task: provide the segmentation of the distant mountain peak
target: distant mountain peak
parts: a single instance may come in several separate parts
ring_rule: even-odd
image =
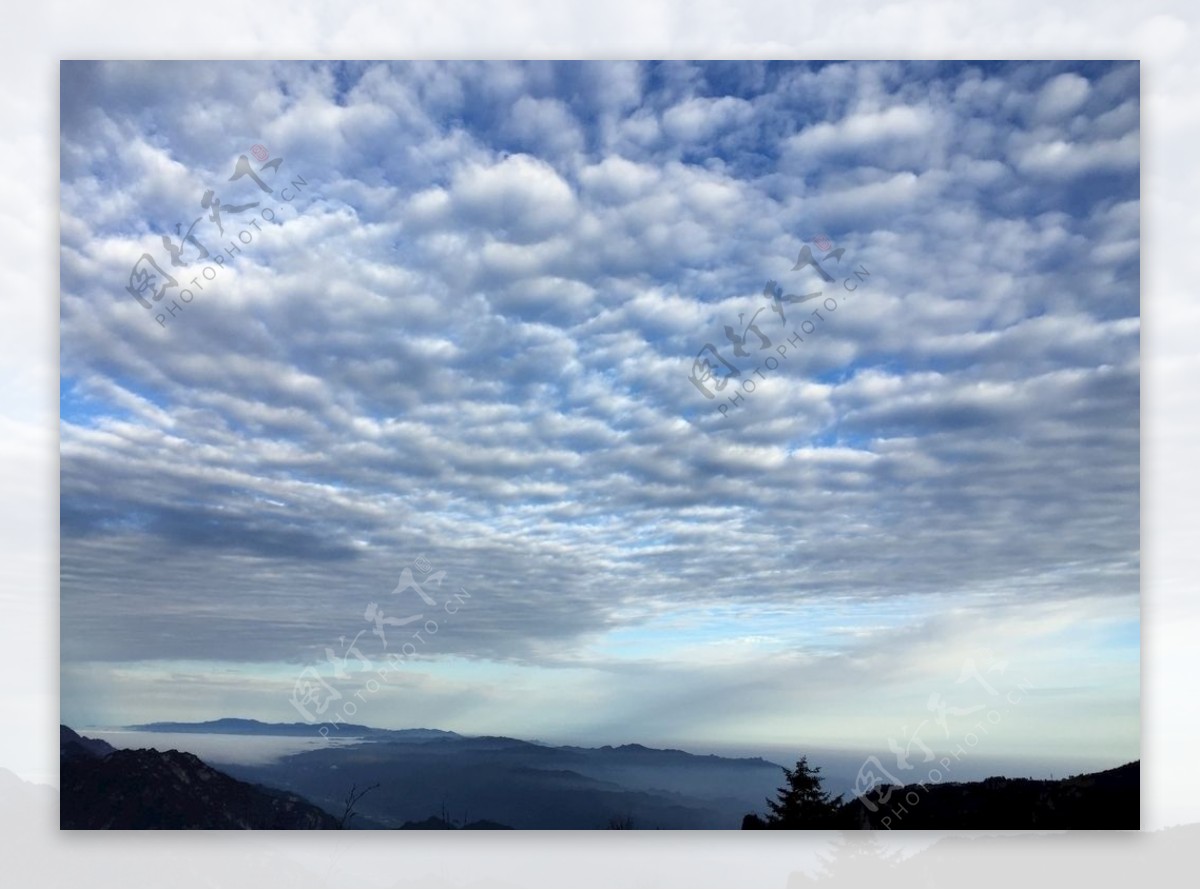
[[[336,725],[303,722],[279,723],[266,722],[251,718],[237,717],[225,717],[211,720],[191,722],[177,721],[162,721],[125,726],[126,730],[146,732],[173,733],[197,733],[243,735],[306,736],[316,735],[322,726],[328,727],[329,738],[378,738],[389,737],[429,738],[458,737],[457,733],[445,730],[423,728],[387,729],[356,724],[340,723]]]

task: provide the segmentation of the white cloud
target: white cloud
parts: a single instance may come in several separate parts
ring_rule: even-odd
[[[490,165],[471,165],[456,175],[450,192],[456,208],[464,214],[465,221],[499,231],[509,240],[522,241],[544,238],[570,222],[577,208],[571,186],[547,163],[527,155],[517,154]]]
[[[1087,99],[1090,91],[1090,85],[1087,79],[1075,73],[1064,73],[1048,81],[1037,96],[1033,111],[1034,118],[1041,121],[1051,121],[1058,120],[1077,111]]]
[[[692,98],[673,106],[662,114],[662,129],[667,137],[678,142],[693,142],[710,139],[722,130],[748,122],[753,116],[753,107],[748,101],[734,97],[727,96],[714,99],[706,98]]]

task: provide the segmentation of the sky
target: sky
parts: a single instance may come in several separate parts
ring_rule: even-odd
[[[1138,63],[63,63],[61,68],[61,704],[64,723],[91,726],[231,716],[447,729],[587,744],[638,742],[702,750],[872,750],[896,769],[896,750],[970,748],[969,757],[1115,765],[1139,756],[1139,72]]]

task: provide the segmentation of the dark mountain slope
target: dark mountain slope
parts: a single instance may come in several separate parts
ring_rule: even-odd
[[[90,760],[106,756],[118,750],[103,740],[87,738],[79,735],[68,727],[60,725],[60,759],[69,760]]]
[[[1134,762],[1106,771],[1056,780],[993,777],[980,782],[893,787],[886,804],[878,791],[868,798],[877,807],[874,813],[858,798],[843,806],[842,813],[850,827],[904,829],[1138,829],[1140,824],[1140,762]]]
[[[244,783],[212,768],[193,755],[176,751],[132,750],[103,750],[98,743],[62,727],[60,755],[60,827],[64,829],[334,829],[338,820],[298,796]]]

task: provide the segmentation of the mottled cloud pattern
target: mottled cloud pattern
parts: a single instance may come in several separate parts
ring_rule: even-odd
[[[420,604],[391,593],[403,568],[421,555],[472,598],[358,714],[358,722],[594,740],[869,746],[923,716],[929,694],[954,687],[962,659],[989,650],[1041,692],[995,743],[1004,755],[1072,749],[1116,760],[1137,755],[1139,526],[1139,75],[1137,63],[64,63],[61,73],[61,529],[63,717],[99,723],[244,715],[296,720],[288,699],[296,673],[363,629],[368,601],[400,614]],[[690,383],[694,358],[710,342],[732,355],[723,329],[763,307],[766,280],[795,292],[822,280],[792,266],[818,234],[845,251],[825,292],[839,303],[732,411]],[[148,310],[128,290],[133,264],[146,252],[178,283]],[[758,315],[773,352],[818,303]],[[871,273],[852,295],[841,282],[853,266]],[[231,177],[242,154],[262,181]]]

